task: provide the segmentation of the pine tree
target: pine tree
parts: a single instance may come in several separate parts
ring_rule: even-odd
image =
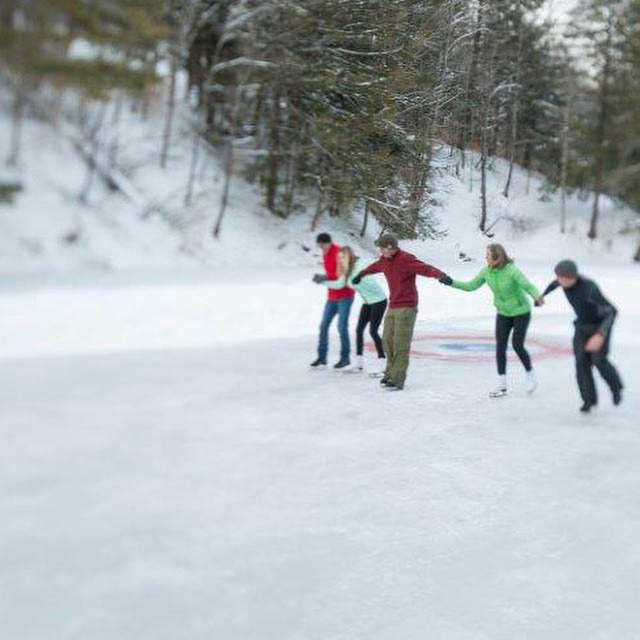
[[[582,121],[585,144],[582,149],[583,161],[588,166],[587,179],[594,192],[592,211],[588,234],[589,239],[596,239],[599,216],[599,204],[601,196],[605,190],[605,175],[615,164],[615,150],[613,146],[612,128],[620,103],[620,97],[615,90],[615,76],[619,45],[619,23],[623,6],[623,0],[589,0],[574,11],[574,22],[569,35],[580,40],[589,63],[593,88],[590,93],[591,108]]]

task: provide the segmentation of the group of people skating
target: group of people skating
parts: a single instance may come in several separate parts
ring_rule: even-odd
[[[328,233],[320,233],[316,240],[323,254],[325,274],[314,274],[313,281],[328,287],[328,297],[321,322],[317,358],[310,366],[315,369],[327,367],[329,326],[337,314],[341,345],[340,359],[333,368],[363,371],[364,332],[367,326],[376,348],[379,365],[374,372],[381,376],[380,384],[387,390],[403,390],[406,378],[412,337],[418,309],[417,275],[439,279],[440,283],[464,291],[474,291],[486,283],[492,291],[497,312],[495,326],[498,384],[488,395],[498,398],[507,394],[506,368],[508,340],[511,334],[513,348],[525,368],[527,391],[531,393],[537,388],[530,355],[525,347],[526,334],[531,318],[531,298],[536,306],[544,305],[544,296],[561,286],[576,314],[573,344],[578,385],[583,402],[580,411],[587,413],[598,403],[592,368],[596,367],[611,390],[614,404],[621,403],[623,385],[618,372],[608,359],[612,328],[617,314],[615,307],[604,297],[595,283],[578,273],[577,265],[571,260],[560,261],[555,268],[555,278],[541,294],[516,266],[501,244],[490,244],[486,251],[486,266],[470,281],[455,280],[439,269],[400,249],[397,240],[390,234],[383,234],[377,241],[381,256],[366,268],[350,247],[337,247]],[[356,360],[352,367],[348,320],[356,291],[363,299],[356,330]],[[383,272],[388,283],[389,299],[373,276]],[[382,339],[378,330],[384,316],[384,325]]]

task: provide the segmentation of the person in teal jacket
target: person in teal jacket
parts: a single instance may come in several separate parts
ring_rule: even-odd
[[[379,361],[383,362],[385,355],[382,340],[378,331],[388,304],[385,292],[373,276],[364,276],[357,285],[353,283],[353,279],[364,267],[362,260],[355,255],[351,247],[345,246],[340,249],[338,257],[338,278],[334,280],[327,280],[325,274],[316,274],[313,279],[317,284],[323,284],[331,289],[340,289],[346,286],[355,289],[362,298],[363,302],[360,312],[356,329],[356,358],[355,371],[364,371],[364,332],[368,324],[370,335],[375,345]],[[385,367],[383,366],[374,372],[379,373]]]
[[[493,292],[494,305],[497,310],[495,329],[496,339],[496,355],[498,374],[498,384],[495,390],[490,393],[491,398],[506,395],[507,390],[506,377],[506,351],[510,333],[513,329],[512,345],[527,373],[527,390],[532,393],[538,385],[533,372],[531,358],[524,345],[527,330],[531,317],[531,307],[527,294],[535,300],[538,306],[544,302],[540,293],[514,264],[501,244],[489,244],[486,251],[487,266],[474,278],[468,282],[451,279],[448,275],[439,279],[442,283],[464,291],[474,291],[486,283]]]

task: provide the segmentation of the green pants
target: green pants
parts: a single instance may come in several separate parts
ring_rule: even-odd
[[[403,388],[409,363],[409,355],[413,332],[417,314],[417,308],[413,307],[388,309],[385,319],[383,334],[383,343],[387,358],[387,363],[384,375],[399,388]]]

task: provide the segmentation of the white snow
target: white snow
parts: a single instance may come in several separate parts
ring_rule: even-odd
[[[581,416],[571,357],[561,351],[570,345],[572,311],[558,290],[535,312],[529,335],[540,388],[528,397],[520,364],[509,361],[509,396],[493,402],[486,397],[496,378],[490,347],[494,313],[487,289],[467,294],[422,278],[415,350],[445,349],[465,336],[479,343],[471,359],[412,358],[406,390],[389,394],[366,375],[308,371],[326,291],[310,282],[320,263],[306,212],[283,224],[263,211],[256,189],[237,179],[220,243],[208,236],[217,206],[216,161],[212,157],[202,171],[193,211],[182,208],[190,141],[179,138],[167,173],[153,167],[160,138],[145,137],[151,128],[132,126],[125,155],[136,187],[147,199],[166,204],[166,213],[142,219],[136,207],[96,185],[87,208],[74,201],[84,173],[76,158],[46,126],[28,123],[22,177],[28,187],[13,206],[0,205],[0,516],[0,637],[27,640],[176,640],[353,640],[638,638],[640,579],[640,439],[638,266],[630,262],[637,237],[619,232],[635,223],[636,214],[605,200],[601,239],[592,244],[584,238],[590,205],[574,196],[568,200],[569,233],[558,235],[558,196],[539,202],[540,177],[516,170],[511,198],[501,197],[507,166],[497,161],[489,181],[491,223],[501,213],[532,230],[521,235],[505,217],[493,227],[531,281],[544,288],[558,259],[572,256],[620,310],[611,354],[626,383],[624,404],[615,409],[602,383],[600,407],[590,416]],[[405,248],[459,278],[471,277],[480,269],[487,239],[476,232],[478,185],[469,193],[469,173],[455,177],[447,150],[441,150],[434,194],[443,204],[434,211],[449,234],[441,241],[404,243]],[[371,258],[374,226],[362,241],[356,236],[360,221],[325,218],[319,227]],[[73,246],[59,242],[64,233],[81,228],[83,241]],[[559,350],[551,358],[541,358],[536,339]],[[331,358],[337,358],[336,329],[331,330]]]
[[[41,290],[18,286],[3,295],[0,330],[4,337],[0,362],[1,456],[0,632],[2,637],[41,638],[337,639],[342,638],[633,638],[640,622],[637,611],[640,544],[638,393],[638,303],[628,293],[638,282],[631,266],[595,274],[622,311],[612,356],[629,388],[623,406],[614,409],[601,384],[601,406],[593,416],[580,416],[570,356],[534,361],[541,388],[527,397],[520,365],[510,362],[510,397],[493,402],[485,396],[494,381],[494,362],[460,362],[413,358],[406,391],[387,394],[369,377],[305,370],[313,355],[324,292],[297,273],[288,281],[282,271],[219,282],[89,288],[79,285]],[[421,313],[415,335],[490,336],[493,319],[487,291],[466,294],[421,280]],[[535,316],[530,334],[564,346],[570,344],[570,311],[560,291]],[[521,265],[539,283],[543,272]],[[332,355],[336,358],[337,338],[332,331]]]

